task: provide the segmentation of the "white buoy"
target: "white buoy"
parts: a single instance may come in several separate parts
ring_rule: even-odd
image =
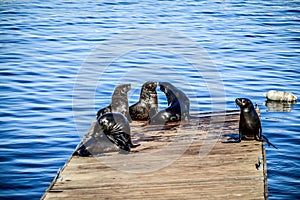
[[[297,97],[291,93],[289,92],[280,91],[276,90],[271,90],[264,94],[264,96],[269,100],[278,101],[282,101],[289,102],[296,101],[297,99]]]

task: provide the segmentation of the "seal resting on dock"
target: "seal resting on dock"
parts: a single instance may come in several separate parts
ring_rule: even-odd
[[[129,107],[129,112],[132,120],[148,120],[154,115],[158,112],[158,103],[157,94],[156,90],[157,84],[156,82],[149,81],[145,83],[144,83],[141,89],[139,101],[133,105]]]
[[[190,103],[188,97],[180,90],[168,82],[159,82],[160,90],[165,93],[166,97],[167,97],[168,105],[169,107],[165,109],[160,111],[149,120],[149,124],[164,124],[168,122],[176,122],[182,120],[187,120],[191,117],[189,115]]]
[[[117,112],[121,113],[126,116],[130,123],[131,121],[131,120],[129,112],[128,98],[127,95],[128,92],[131,88],[131,84],[119,84],[114,90],[113,94],[111,98],[111,104],[106,107],[99,110],[96,117],[97,119],[102,115],[105,113],[110,112]]]
[[[288,102],[292,102],[297,100],[297,97],[291,93],[289,92],[280,91],[276,90],[271,90],[264,94],[264,95],[268,100],[277,101]]]
[[[263,134],[262,136],[262,128],[260,119],[254,107],[252,102],[249,99],[245,98],[238,98],[235,100],[236,104],[240,107],[240,111],[239,132],[239,140],[233,142],[237,142],[241,142],[242,139],[250,140],[254,140],[266,142],[270,147],[270,145],[277,149],[277,147],[272,144]],[[232,142],[232,141],[226,141],[228,142]]]
[[[99,145],[98,148],[109,148],[107,142],[109,141],[119,147],[121,153],[129,153],[131,149],[140,146],[140,144],[133,144],[130,133],[130,126],[128,121],[126,117],[120,113],[114,113],[110,112],[104,114],[99,117],[95,126],[94,132],[90,138],[79,147],[75,152],[81,156],[88,156],[95,153],[96,146],[94,145]]]

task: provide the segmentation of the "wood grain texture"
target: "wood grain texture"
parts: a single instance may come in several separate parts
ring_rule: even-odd
[[[131,122],[131,129],[133,141],[142,145],[134,150],[129,154],[121,154],[117,152],[110,152],[100,153],[92,157],[71,156],[56,178],[45,193],[42,199],[167,199],[263,199],[267,198],[265,154],[263,143],[255,141],[243,141],[239,143],[222,143],[227,135],[233,136],[238,134],[238,123],[239,117],[238,112],[221,113],[197,114],[189,122],[170,124],[166,126],[143,126],[142,122]],[[261,168],[257,170],[258,157],[262,160]],[[94,122],[91,128],[87,135],[93,132]]]

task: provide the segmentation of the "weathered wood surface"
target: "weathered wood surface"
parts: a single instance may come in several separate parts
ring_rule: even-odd
[[[226,113],[210,113],[204,117],[198,116],[191,119],[189,123],[173,124],[166,126],[145,126],[140,122],[132,122],[131,127],[134,142],[142,145],[132,151],[132,153],[124,155],[117,152],[104,153],[93,157],[86,157],[72,156],[45,193],[42,199],[265,199],[267,196],[265,154],[264,146],[261,142],[253,141],[243,141],[239,143],[222,143],[226,134],[233,136],[238,133],[238,123],[239,117],[238,112]],[[263,159],[259,170],[256,166],[259,158]],[[92,127],[89,134],[93,131]]]

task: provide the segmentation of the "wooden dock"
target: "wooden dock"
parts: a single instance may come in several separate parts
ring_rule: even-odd
[[[109,152],[89,157],[71,156],[44,194],[42,199],[160,199],[267,199],[267,174],[264,145],[260,142],[254,141],[243,141],[239,143],[221,143],[226,139],[226,135],[237,136],[239,115],[238,110],[216,113],[210,113],[195,115],[188,123],[172,124],[165,126],[143,126],[142,122],[131,122],[131,129],[133,141],[142,145],[136,148],[129,154],[121,154],[117,152]],[[87,134],[93,133],[93,123]]]

